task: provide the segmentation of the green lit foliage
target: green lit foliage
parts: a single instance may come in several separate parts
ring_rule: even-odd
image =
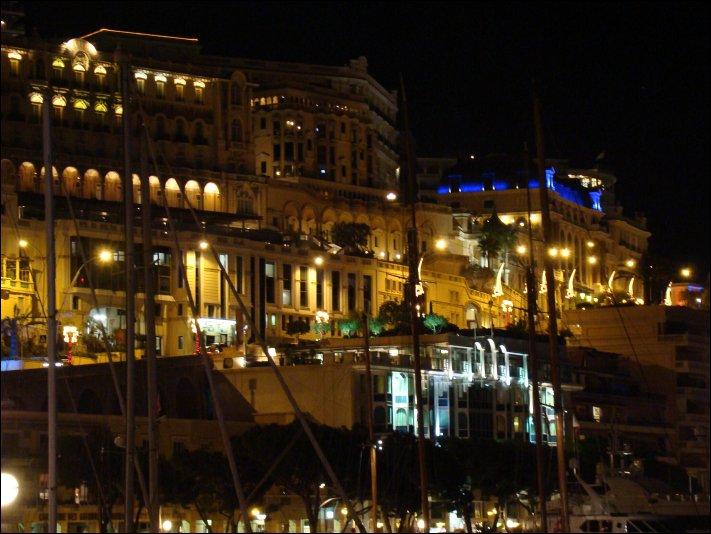
[[[346,318],[342,319],[338,322],[339,328],[343,336],[347,337],[351,337],[355,336],[362,325],[362,320],[359,314],[354,312]]]
[[[320,337],[330,332],[331,328],[331,322],[314,322],[311,328],[314,333]]]
[[[424,319],[424,326],[428,329],[434,334],[438,333],[448,325],[448,321],[443,317],[433,313],[429,313]]]
[[[369,330],[372,335],[377,336],[381,334],[385,328],[385,324],[383,320],[379,317],[369,317],[368,322]]]

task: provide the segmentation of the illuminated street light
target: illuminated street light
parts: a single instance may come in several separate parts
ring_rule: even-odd
[[[202,250],[206,250],[208,248],[209,244],[206,240],[201,240],[199,244],[199,248]]]
[[[387,193],[386,198],[389,201],[393,201],[397,200],[397,195],[396,193],[392,191]]]
[[[570,250],[567,248],[563,248],[560,252],[561,256],[564,258],[568,258],[570,255]]]
[[[162,522],[162,530],[165,532],[170,532],[172,529],[173,525],[171,520],[167,520],[167,519]]]
[[[250,512],[253,517],[256,517],[261,514],[260,510],[256,507],[254,507]]]
[[[591,265],[595,265],[597,262],[597,257],[595,256],[589,256],[587,260]]]
[[[114,256],[113,252],[107,249],[103,249],[99,251],[98,256],[98,260],[103,263],[108,263],[112,261],[114,257]]]
[[[19,247],[24,249],[25,248],[29,245],[28,241],[24,239],[20,239],[18,242]]]
[[[516,252],[520,255],[525,255],[527,252],[527,247],[524,245],[519,245],[518,247],[517,245]]]
[[[324,262],[324,258],[321,256],[316,256],[313,261],[316,266],[322,266]]]
[[[447,242],[445,239],[441,238],[437,240],[435,244],[435,248],[438,250],[443,251],[447,248]]]
[[[419,530],[423,530],[425,527],[425,523],[424,519],[420,518],[417,522],[417,526]]]
[[[636,265],[636,261],[633,259],[628,259],[625,263],[625,264],[628,268],[632,268]]]
[[[14,476],[8,473],[2,472],[0,480],[0,501],[2,508],[13,503],[19,494],[19,482]]]
[[[594,248],[595,246],[595,245],[594,241],[590,240],[586,242],[586,244],[588,248]]]
[[[557,247],[550,247],[548,250],[548,252],[549,256],[554,257],[554,258],[558,256],[558,252],[559,252]]]
[[[348,514],[348,510],[347,507],[342,507],[341,510],[341,514],[345,516],[349,515]]]
[[[686,267],[685,267],[680,270],[680,273],[683,278],[690,278],[692,274],[692,270],[690,268]]]

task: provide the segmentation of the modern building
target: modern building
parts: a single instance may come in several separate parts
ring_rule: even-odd
[[[709,317],[707,312],[686,307],[661,306],[632,306],[604,307],[564,311],[564,319],[574,336],[568,339],[569,346],[592,347],[600,351],[617,353],[625,358],[627,369],[640,386],[640,393],[647,395],[663,395],[666,401],[658,416],[660,425],[672,428],[665,437],[674,458],[708,493],[709,365]]]

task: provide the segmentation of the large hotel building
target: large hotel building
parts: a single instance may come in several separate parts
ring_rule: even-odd
[[[44,99],[51,99],[53,172],[56,205],[57,297],[60,332],[72,342],[73,364],[105,362],[103,348],[96,346],[94,323],[101,322],[118,346],[125,331],[123,188],[132,186],[136,205],[136,251],[140,251],[140,206],[152,202],[157,350],[162,358],[195,354],[195,320],[202,326],[208,345],[227,345],[215,365],[266,422],[291,420],[269,371],[258,365],[264,358],[219,266],[203,242],[215,245],[222,263],[268,344],[275,347],[297,399],[318,421],[339,427],[364,421],[362,340],[343,337],[339,321],[359,312],[376,316],[383,302],[401,301],[408,275],[406,241],[410,213],[400,175],[397,95],[373,79],[363,56],[339,67],[202,55],[197,39],[103,29],[57,44],[2,30],[2,318],[17,320],[14,347],[3,347],[3,370],[42,367],[44,297],[46,292],[42,125]],[[416,205],[424,312],[437,314],[462,330],[425,337],[426,434],[532,439],[526,342],[502,330],[525,319],[529,224],[539,265],[544,252],[538,191],[541,180],[508,157],[472,158],[423,158],[418,161],[419,201]],[[611,293],[641,304],[646,297],[638,269],[650,236],[642,217],[626,218],[614,198],[615,177],[601,167],[574,170],[563,161],[546,161],[546,185],[550,191],[556,267],[554,281],[538,280],[539,332],[545,333],[546,291],[556,291],[559,312],[593,305]],[[414,430],[412,351],[405,336],[373,337],[377,431]],[[334,244],[333,228],[339,223],[361,223],[370,227],[366,246],[357,252]],[[516,238],[502,250],[483,252],[478,243],[487,224],[507,225]],[[127,107],[119,90],[118,49],[130,55],[133,101]],[[124,176],[122,114],[130,112],[133,144],[132,177]],[[545,442],[555,443],[551,389],[543,386]],[[141,253],[137,253],[137,333],[145,334]],[[328,330],[293,336],[295,320],[315,324],[317,314],[330,322]],[[90,413],[112,414],[110,392],[93,391]],[[193,317],[176,257],[181,253],[199,314]],[[564,400],[583,390],[568,366],[564,370]],[[41,411],[41,400],[18,399],[12,407]],[[181,252],[175,247],[167,212],[176,226]],[[141,197],[141,181],[149,181],[150,199]],[[142,142],[143,126],[150,136],[149,151]],[[190,388],[167,386],[179,396]],[[561,312],[562,329],[574,332]],[[93,301],[89,280],[95,284],[98,303]],[[289,348],[299,338],[312,344]],[[527,190],[531,192],[532,210],[528,216]],[[187,203],[195,208],[199,221],[194,220]],[[178,410],[171,417],[190,418]]]

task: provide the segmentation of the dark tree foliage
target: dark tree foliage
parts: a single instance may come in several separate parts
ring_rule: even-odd
[[[355,254],[363,254],[367,252],[367,246],[368,238],[371,232],[370,226],[364,223],[340,222],[333,226],[331,234],[333,242],[337,245],[343,248],[346,253]]]

